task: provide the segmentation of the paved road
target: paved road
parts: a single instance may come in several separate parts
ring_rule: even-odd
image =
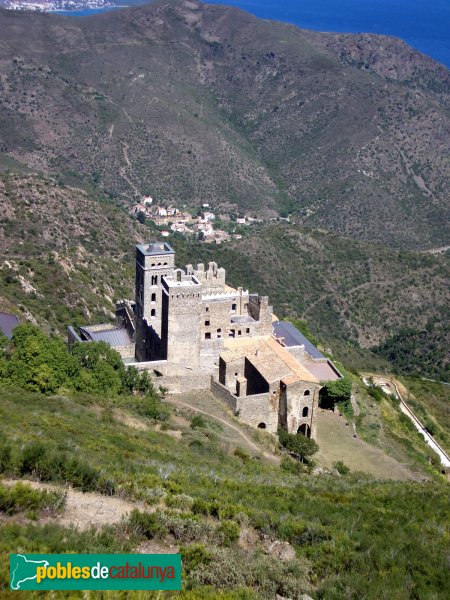
[[[402,413],[409,417],[416,429],[422,434],[425,439],[425,441],[436,453],[439,457],[442,465],[447,468],[450,468],[450,458],[447,454],[425,428],[410,408],[402,398],[398,385],[394,380],[379,376],[372,376],[373,380],[376,385],[391,387],[394,386],[396,394],[400,401],[400,409]]]

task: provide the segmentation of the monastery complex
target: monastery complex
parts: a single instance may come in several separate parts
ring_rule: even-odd
[[[210,389],[216,397],[227,404],[234,414],[246,423],[275,433],[280,426],[290,432],[316,437],[316,414],[322,382],[339,379],[341,375],[334,365],[290,323],[277,320],[266,296],[250,293],[242,288],[234,289],[226,284],[226,272],[215,263],[190,265],[183,269],[175,267],[175,250],[166,242],[154,242],[147,245],[136,245],[136,288],[135,301],[123,301],[116,304],[117,325],[98,325],[82,327],[78,334],[73,327],[69,327],[69,343],[104,340],[121,354],[125,363],[154,372],[169,389]]]

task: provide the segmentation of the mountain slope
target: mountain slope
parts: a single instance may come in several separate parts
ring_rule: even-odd
[[[226,211],[235,206],[270,216],[275,211],[295,211],[301,222],[331,229],[359,239],[384,242],[407,249],[448,243],[445,221],[448,214],[450,116],[450,74],[445,68],[394,39],[374,35],[352,36],[306,32],[289,25],[264,21],[232,8],[171,0],[83,19],[0,11],[0,147],[3,153],[29,165],[90,181],[111,195],[129,201],[138,194],[151,193],[161,200],[192,204],[208,201]]]
[[[250,228],[242,239],[220,245],[204,244],[175,235],[170,241],[177,253],[177,264],[215,261],[226,268],[229,283],[268,295],[277,315],[303,318],[322,341],[331,345],[337,355],[346,358],[353,346],[367,349],[388,342],[379,351],[405,370],[405,344],[414,345],[406,370],[433,377],[446,369],[446,340],[445,325],[448,320],[448,298],[449,262],[446,257],[399,251],[285,223],[273,224]],[[134,298],[134,243],[155,238],[159,233],[132,220],[123,211],[107,202],[92,198],[83,190],[62,186],[54,180],[40,176],[6,173],[0,177],[0,212],[4,217],[0,227],[0,304],[5,310],[21,308],[21,314],[64,333],[66,325],[109,321],[113,319],[114,303],[118,298]],[[372,367],[380,360],[371,356],[365,368]],[[404,341],[404,328],[410,331]]]

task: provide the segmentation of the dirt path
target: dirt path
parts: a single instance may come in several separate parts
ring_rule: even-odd
[[[450,247],[448,244],[447,246],[445,246],[433,248],[426,250],[421,251],[421,253],[426,254],[444,254],[448,249],[449,251]]]
[[[225,419],[203,409],[197,407],[190,403],[184,402],[170,395],[167,399],[170,403],[180,406],[204,415],[223,424],[226,427],[234,431],[245,442],[246,446],[258,455],[260,455],[269,461],[276,464],[280,464],[280,459],[274,455],[265,451],[251,440],[242,430]]]
[[[56,517],[52,517],[52,521],[64,526],[74,525],[81,530],[85,530],[91,527],[100,527],[120,522],[122,518],[136,508],[150,512],[156,509],[145,506],[141,503],[128,501],[118,497],[106,496],[94,493],[83,493],[72,488],[48,483],[44,483],[28,480],[1,480],[4,485],[14,485],[20,481],[37,490],[47,490],[60,492],[66,494],[66,501],[64,509],[62,513]]]

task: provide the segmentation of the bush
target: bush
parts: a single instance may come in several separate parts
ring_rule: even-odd
[[[304,471],[304,467],[302,464],[288,456],[282,456],[280,467],[283,471],[296,475],[302,474]]]
[[[163,422],[168,420],[170,416],[171,411],[169,406],[161,401],[157,395],[153,394],[147,394],[142,400],[139,405],[138,410],[139,414],[148,418]]]
[[[180,553],[182,557],[183,567],[188,573],[200,565],[208,565],[211,561],[212,555],[206,548],[203,544],[192,544],[189,546],[182,546],[180,549]]]
[[[346,376],[341,379],[334,381],[324,383],[320,395],[321,396],[320,405],[325,408],[333,408],[337,404],[341,412],[349,416],[353,416],[353,411],[351,403],[352,382],[349,377]]]
[[[236,447],[234,451],[234,455],[239,458],[245,463],[251,460],[251,455],[244,449],[240,447]]]
[[[190,426],[192,429],[199,428],[205,428],[207,427],[207,423],[203,416],[201,415],[196,415],[192,417],[191,421]]]
[[[318,451],[319,447],[315,441],[300,434],[291,434],[282,429],[278,429],[278,433],[280,445],[294,455],[302,460],[306,459]]]
[[[139,510],[133,509],[129,517],[127,524],[137,535],[142,536],[148,539],[152,539],[155,537],[160,537],[166,534],[167,530],[155,513],[140,512]]]
[[[341,461],[337,461],[333,463],[333,467],[337,470],[340,475],[346,475],[350,473],[350,468]]]
[[[222,522],[217,531],[221,534],[222,538],[222,544],[225,546],[229,546],[233,543],[239,539],[240,533],[240,529],[238,524],[234,521],[228,520]]]
[[[176,495],[171,495],[167,497],[165,502],[168,507],[175,508],[182,510],[191,510],[193,505],[194,501],[192,497],[186,494],[174,494]]]
[[[101,477],[98,470],[77,456],[71,456],[51,448],[39,442],[32,442],[23,448],[17,459],[17,470],[19,475],[25,475],[30,474],[37,477],[43,481],[57,481],[71,484],[85,492],[90,491],[99,491],[110,494],[114,494],[114,483]]]
[[[0,484],[0,511],[10,514],[27,511],[39,511],[45,509],[50,509],[54,511],[62,509],[64,502],[64,497],[61,493],[46,491],[34,490],[29,486],[20,482],[11,488]]]

